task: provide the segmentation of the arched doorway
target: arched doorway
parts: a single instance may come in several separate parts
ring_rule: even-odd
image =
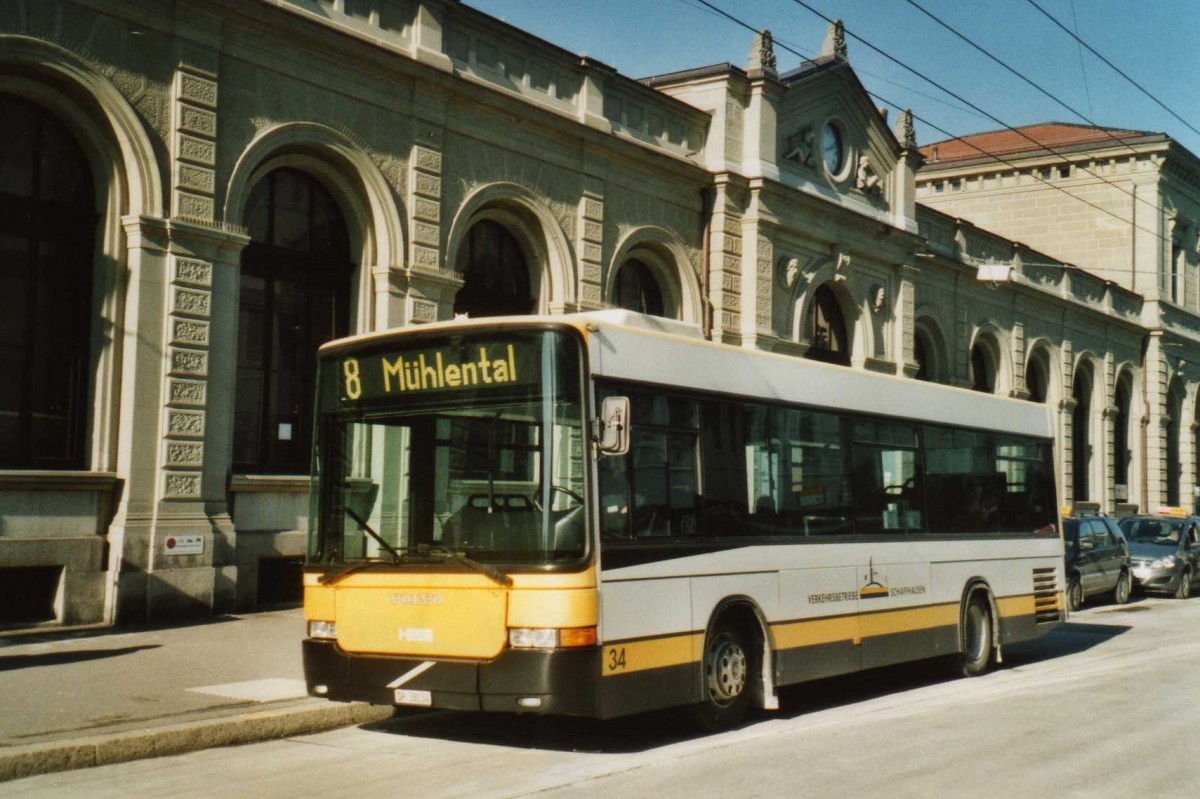
[[[850,366],[850,348],[844,316],[840,305],[832,289],[827,285],[821,285],[814,293],[806,331],[811,345],[804,356],[810,359],[846,366]]]
[[[348,334],[351,274],[349,235],[344,217],[332,195],[308,173],[285,166],[270,172],[251,191],[244,214],[252,242],[243,250],[239,309],[238,364],[234,432],[234,469],[244,472],[299,474],[308,473],[311,438],[315,351],[323,342]]]
[[[455,314],[476,317],[529,314],[533,307],[529,268],[525,253],[514,235],[497,220],[485,219],[472,224],[460,248],[457,269],[462,274],[464,284],[455,297],[453,309]]]
[[[91,170],[84,152],[67,127],[39,105],[18,97],[0,94],[0,375],[0,468],[84,468],[89,381],[91,309],[97,211]]]

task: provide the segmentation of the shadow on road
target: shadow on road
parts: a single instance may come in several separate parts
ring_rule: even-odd
[[[130,654],[143,650],[160,648],[157,644],[108,649],[74,650],[40,654],[0,655],[0,672],[20,669],[77,663]]]
[[[585,719],[509,714],[480,714],[445,711],[406,710],[393,719],[364,725],[363,729],[378,733],[528,749],[605,754],[625,754],[646,751],[702,736],[691,728],[680,711],[663,711],[600,722]],[[789,719],[825,710],[847,707],[888,695],[894,695],[961,678],[953,676],[946,660],[929,660],[869,670],[780,688],[780,710],[752,715],[745,724],[749,726],[774,719]],[[1071,621],[1038,640],[1005,646],[1002,671],[1078,654],[1129,631],[1129,626]]]

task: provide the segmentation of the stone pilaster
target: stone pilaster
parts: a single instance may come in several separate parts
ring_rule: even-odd
[[[171,207],[173,218],[211,225],[214,218],[214,209],[218,87],[216,69],[217,59],[212,52],[194,45],[183,45],[173,87],[174,120]]]
[[[590,310],[603,307],[607,299],[603,295],[603,225],[604,209],[603,186],[599,181],[589,181],[578,207],[577,227],[579,264],[577,271],[580,283],[578,293],[581,309]]]
[[[413,146],[409,160],[408,203],[410,218],[409,267],[414,272],[439,275],[445,270],[453,270],[453,264],[442,264],[442,210],[443,162],[440,136],[434,132],[424,141]],[[427,323],[450,317],[450,308],[440,310],[437,299],[409,291],[406,303],[405,319],[396,321],[403,323]],[[453,292],[447,292],[448,299],[452,302]]]
[[[709,277],[709,297],[713,307],[713,338],[718,341],[737,342],[741,318],[740,306],[741,296],[741,261],[743,245],[740,208],[731,194],[731,188],[727,182],[718,180],[711,226]]]
[[[897,361],[897,374],[911,378],[916,376],[919,369],[915,353],[915,321],[916,291],[913,279],[917,271],[915,267],[902,263],[898,268],[898,281],[899,289],[895,302],[895,314],[897,322],[895,326]]]

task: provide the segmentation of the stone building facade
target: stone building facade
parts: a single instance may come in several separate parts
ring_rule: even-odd
[[[1078,423],[1088,424],[1088,446],[1062,447],[1065,496],[1115,512],[1128,503],[1151,509],[1162,505],[1195,507],[1200,479],[1197,390],[1200,385],[1200,249],[1196,233],[1200,210],[1200,159],[1163,133],[1051,123],[979,134],[922,147],[926,162],[916,179],[921,205],[1058,256],[1068,264],[1040,264],[1020,247],[993,255],[1044,286],[1074,286],[1081,281],[1097,284],[1085,301],[1136,323],[1134,328],[1075,326],[1049,345],[1052,384],[1058,389],[1063,441],[1079,440]],[[1014,352],[1009,361],[1017,373],[1030,360],[1030,353]],[[1087,393],[1091,408],[1087,420],[1077,419],[1081,392]],[[1111,346],[1118,329],[1124,346]],[[1019,375],[1012,389],[1021,390]]]
[[[1168,366],[1144,382],[1146,351],[1165,352],[1160,292],[1069,266],[933,203],[917,204],[927,176],[908,113],[891,129],[852,71],[839,27],[829,31],[820,57],[780,73],[768,33],[755,38],[745,67],[722,64],[636,81],[451,0],[16,0],[0,5],[0,280],[0,353],[14,386],[0,402],[0,625],[76,625],[246,609],[293,598],[307,523],[312,351],[332,336],[445,320],[456,314],[555,313],[619,306],[694,322],[723,342],[1049,402],[1062,413],[1062,439],[1087,461],[1088,498],[1135,503],[1159,501],[1165,433],[1120,472],[1109,460],[1173,390]],[[1062,477],[1068,498],[1082,473],[1068,460]],[[1023,237],[1046,251],[1075,257],[1056,242]],[[1007,264],[998,279],[980,263]],[[1193,318],[1171,305],[1167,318]]]

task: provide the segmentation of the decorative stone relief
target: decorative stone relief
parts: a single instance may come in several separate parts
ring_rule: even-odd
[[[175,499],[194,500],[201,498],[201,475],[197,473],[177,473],[165,472],[164,499]]]
[[[208,355],[205,351],[170,348],[170,373],[177,375],[185,375],[206,376],[208,372]]]
[[[816,150],[816,135],[811,125],[803,127],[786,138],[782,159],[803,166],[812,168],[815,164]]]
[[[882,192],[882,185],[881,180],[871,164],[868,156],[863,155],[859,157],[856,178],[856,187],[860,190],[866,193],[876,194]]]
[[[201,467],[203,463],[204,448],[200,442],[173,442],[168,443],[166,450],[166,464],[171,467]]]
[[[410,248],[410,262],[414,268],[435,272],[441,268],[441,208],[443,196],[443,180],[442,173],[443,157],[441,152],[428,146],[414,145],[409,162],[411,177],[408,182],[411,189],[408,199],[408,205],[413,215]],[[414,315],[417,311],[414,305],[410,310]],[[432,318],[436,319],[436,309]]]
[[[168,434],[172,436],[199,438],[203,436],[205,428],[205,413],[196,411],[171,410],[168,414]]]
[[[204,407],[206,403],[206,391],[207,385],[204,381],[187,380],[172,378],[169,383],[168,404],[173,405]]]
[[[593,308],[600,307],[604,301],[602,285],[603,226],[604,202],[598,195],[602,190],[602,186],[594,185],[590,187],[593,196],[584,196],[578,206],[578,218],[577,227],[580,244],[578,248],[580,259],[578,270],[580,283],[579,294],[583,306]]]
[[[182,314],[207,317],[210,313],[210,300],[211,296],[209,292],[199,291],[175,286],[173,293],[172,312]]]
[[[196,346],[207,346],[209,342],[209,323],[190,319],[172,319],[172,343]]]
[[[176,256],[174,260],[175,264],[175,278],[173,282],[207,287],[212,285],[212,265],[204,261],[183,257]]]
[[[413,297],[410,300],[411,305],[410,310],[410,320],[414,323],[428,323],[437,321],[437,303]]]

